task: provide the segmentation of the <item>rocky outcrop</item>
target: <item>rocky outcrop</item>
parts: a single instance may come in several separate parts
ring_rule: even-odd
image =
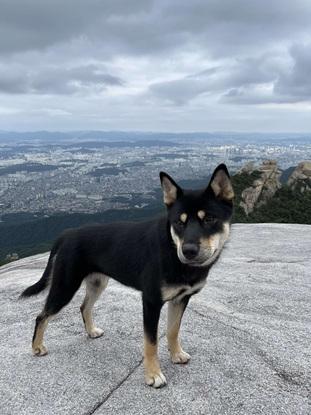
[[[247,215],[253,211],[255,207],[258,207],[266,203],[269,199],[273,197],[275,193],[281,186],[280,178],[281,174],[281,171],[278,167],[276,161],[272,160],[268,160],[263,162],[263,163],[259,168],[255,169],[253,165],[248,164],[239,172],[250,174],[255,171],[259,172],[260,176],[255,180],[251,186],[243,190],[241,194],[241,198],[240,205]]]
[[[298,164],[298,165],[290,176],[287,182],[287,185],[293,189],[297,190],[298,189],[302,192],[306,191],[311,190],[311,161],[304,161]]]
[[[250,174],[254,171],[256,170],[255,167],[255,163],[252,161],[251,161],[247,163],[240,169],[241,170],[237,173],[245,173]]]

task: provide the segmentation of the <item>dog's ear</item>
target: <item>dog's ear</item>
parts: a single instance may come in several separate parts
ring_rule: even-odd
[[[219,199],[224,200],[230,202],[234,199],[234,193],[229,174],[228,170],[225,164],[220,164],[214,171],[209,184],[207,190],[208,191],[212,190],[215,196]]]
[[[161,184],[163,192],[163,198],[164,202],[168,207],[175,203],[178,197],[179,197],[183,194],[182,190],[176,183],[168,174],[164,172],[160,172],[160,176]]]

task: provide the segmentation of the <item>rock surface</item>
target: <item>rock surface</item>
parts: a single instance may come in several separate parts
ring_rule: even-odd
[[[295,169],[288,179],[287,183],[292,189],[296,189],[298,187],[301,192],[307,191],[311,191],[311,161],[306,161],[299,163],[299,164]]]
[[[200,414],[204,415],[245,414],[272,414],[305,415],[310,413],[311,363],[311,326],[310,321],[311,261],[310,257],[311,227],[306,225],[259,224],[255,225],[233,225],[231,239],[224,251],[222,257],[210,274],[207,286],[192,299],[184,317],[181,333],[184,349],[193,356],[187,366],[174,365],[169,361],[164,334],[166,307],[164,307],[160,328],[160,356],[163,371],[168,379],[168,386],[157,391],[144,384],[142,362],[142,313],[139,293],[111,281],[96,307],[95,316],[98,326],[104,328],[104,337],[93,340],[86,337],[79,311],[84,289],[80,290],[69,306],[65,308],[49,326],[46,334],[47,356],[38,358],[32,356],[30,345],[35,316],[41,311],[44,295],[26,300],[18,300],[18,296],[24,288],[39,279],[48,255],[39,255],[21,260],[0,268],[1,335],[0,340],[0,415],[117,414]]]
[[[256,171],[260,172],[260,177],[254,181],[252,185],[244,190],[241,195],[241,199],[240,205],[244,210],[247,215],[253,211],[255,207],[258,207],[274,196],[275,192],[281,187],[280,178],[282,172],[278,167],[276,161],[272,160],[265,160],[262,164]],[[240,172],[249,174],[255,170],[253,164],[247,164],[244,169]]]

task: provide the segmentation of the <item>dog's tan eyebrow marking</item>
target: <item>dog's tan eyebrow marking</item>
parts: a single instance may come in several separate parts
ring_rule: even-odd
[[[207,213],[203,210],[199,210],[197,213],[198,217],[202,220],[203,220],[206,214]]]
[[[187,214],[186,213],[182,213],[180,216],[180,220],[184,223],[186,222],[187,218]]]

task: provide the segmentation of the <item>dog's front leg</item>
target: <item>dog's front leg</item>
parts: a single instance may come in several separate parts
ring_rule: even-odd
[[[189,295],[178,302],[169,301],[168,306],[167,329],[168,348],[170,352],[172,363],[187,363],[190,359],[190,355],[183,350],[180,344],[179,338],[179,333],[181,322],[182,317],[186,307],[189,301]]]
[[[161,370],[158,358],[158,323],[162,306],[162,303],[149,301],[145,298],[143,298],[143,308],[144,330],[144,357],[145,379],[146,383],[151,386],[158,388],[166,385],[166,379]]]

